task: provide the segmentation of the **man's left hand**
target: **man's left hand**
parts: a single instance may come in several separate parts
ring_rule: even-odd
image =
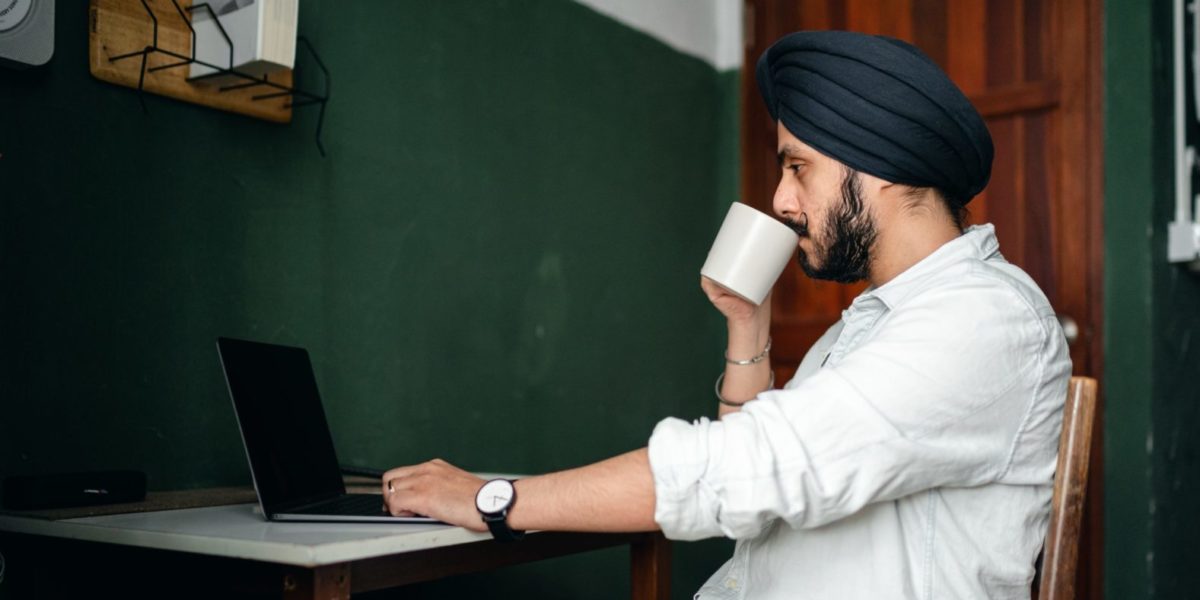
[[[395,516],[425,515],[455,525],[479,532],[488,530],[475,505],[475,495],[485,481],[440,459],[435,459],[419,465],[400,467],[387,471],[382,478],[384,506],[389,513]]]

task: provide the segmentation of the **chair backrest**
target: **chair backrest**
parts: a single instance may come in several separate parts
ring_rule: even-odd
[[[1075,596],[1075,577],[1078,554],[1078,544],[1088,477],[1088,468],[1097,393],[1097,380],[1087,377],[1071,377],[1064,407],[1063,420],[1054,484],[1049,525],[1044,547],[1038,600],[1073,600]]]

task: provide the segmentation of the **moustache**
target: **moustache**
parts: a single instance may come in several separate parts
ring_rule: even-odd
[[[803,238],[809,236],[808,217],[806,213],[801,213],[799,219],[795,219],[789,218],[785,220],[785,224],[790,228],[798,235]]]

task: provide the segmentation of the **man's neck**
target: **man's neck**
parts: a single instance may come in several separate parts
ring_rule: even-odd
[[[881,229],[876,240],[873,259],[870,270],[869,281],[872,286],[877,288],[884,285],[934,252],[944,244],[959,237],[962,233],[955,224],[946,219],[938,218],[931,215],[899,219],[890,227]]]

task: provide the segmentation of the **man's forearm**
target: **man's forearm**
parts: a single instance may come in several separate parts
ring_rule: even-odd
[[[509,523],[514,529],[624,532],[658,530],[658,526],[654,520],[655,490],[646,447],[583,467],[519,480],[516,484],[517,499],[509,515]]]

